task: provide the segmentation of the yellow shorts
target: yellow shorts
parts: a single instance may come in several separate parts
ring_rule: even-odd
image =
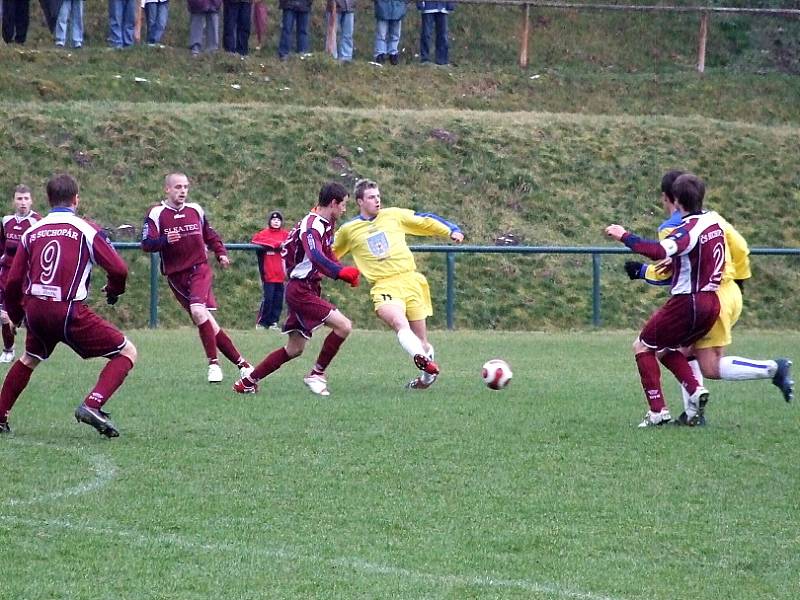
[[[416,321],[425,319],[433,314],[429,286],[425,276],[417,272],[407,272],[377,281],[372,288],[370,293],[376,312],[383,304],[392,304],[402,306],[409,321]]]
[[[702,338],[695,343],[695,348],[725,347],[732,343],[732,328],[737,323],[742,311],[742,297],[740,288],[734,281],[730,280],[723,283],[717,292],[720,303],[720,314],[710,331]]]

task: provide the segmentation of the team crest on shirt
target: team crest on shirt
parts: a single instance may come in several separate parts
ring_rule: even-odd
[[[388,240],[384,232],[379,232],[367,238],[368,247],[372,255],[378,258],[381,258],[387,256],[389,251],[389,245]]]

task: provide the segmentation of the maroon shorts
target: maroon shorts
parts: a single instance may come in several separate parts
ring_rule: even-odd
[[[54,302],[28,297],[25,304],[27,334],[25,344],[26,352],[37,358],[44,360],[48,358],[58,343],[63,342],[72,348],[81,358],[104,357],[113,356],[119,353],[126,344],[126,337],[116,327],[96,314],[84,302]]]
[[[183,308],[190,313],[190,305],[195,304],[203,305],[210,310],[216,310],[217,304],[212,290],[213,278],[213,270],[207,262],[193,266],[189,269],[167,276],[168,283],[174,295]]]
[[[287,318],[282,329],[285,334],[296,330],[306,338],[310,338],[313,330],[319,327],[337,307],[321,297],[321,285],[319,281],[313,282],[291,278],[286,287],[285,297],[287,306]]]
[[[672,296],[668,301],[651,316],[641,331],[639,338],[646,346],[656,349],[677,348],[684,346],[689,346],[702,337],[712,328],[719,314],[720,306],[716,292],[701,292],[694,294],[681,294]]]

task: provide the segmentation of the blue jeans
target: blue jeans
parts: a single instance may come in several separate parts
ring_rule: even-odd
[[[447,13],[439,12],[435,13],[421,13],[420,58],[421,62],[430,62],[430,40],[432,31],[435,27],[435,60],[436,64],[443,65],[448,64],[448,38]]]
[[[284,294],[284,283],[269,283],[263,282],[263,299],[259,311],[257,324],[267,327],[278,323],[282,309]]]
[[[352,61],[353,57],[354,12],[345,12],[341,13],[337,12],[336,16],[337,20],[337,48],[333,58],[343,61]],[[326,21],[330,19],[332,13],[328,12]]]
[[[145,10],[147,26],[147,44],[156,44],[160,43],[164,34],[168,20],[169,2],[150,2],[145,5]]]
[[[382,54],[387,55],[397,55],[399,51],[399,44],[402,27],[402,20],[382,20],[376,19],[376,28],[374,50],[375,57]]]
[[[54,33],[56,46],[65,46],[67,34],[68,26],[71,26],[71,38],[73,47],[79,48],[83,45],[84,33],[84,0],[63,0],[58,14]]]
[[[109,28],[108,42],[111,47],[120,48],[131,46],[133,42],[135,19],[135,0],[108,0]]]
[[[281,58],[288,56],[291,50],[291,39],[292,33],[296,28],[296,52],[301,53],[308,53],[310,48],[308,32],[310,17],[310,12],[302,12],[286,9],[282,15],[282,25],[278,53]]]

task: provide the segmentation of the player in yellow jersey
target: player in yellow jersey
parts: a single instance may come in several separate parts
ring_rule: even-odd
[[[729,222],[721,218],[726,243],[725,264],[721,285],[717,292],[720,303],[720,315],[711,330],[686,351],[694,374],[701,386],[704,377],[715,380],[735,380],[772,379],[772,383],[779,388],[786,402],[790,402],[794,395],[794,382],[791,378],[791,361],[785,358],[770,360],[761,360],[725,355],[725,348],[732,343],[732,329],[742,313],[742,292],[745,281],[751,277],[749,258],[749,248],[745,239]],[[647,265],[630,261],[625,263],[625,269],[631,279],[644,279],[649,283],[659,286],[669,282],[672,275],[669,261]],[[659,237],[665,237],[680,223],[680,219],[676,222],[677,209],[671,191],[672,184],[683,171],[669,171],[662,179],[662,204],[669,217],[659,228]],[[685,412],[676,420],[680,424],[686,424]],[[689,395],[681,389],[685,406]],[[700,424],[704,423],[704,415],[701,413]]]
[[[379,185],[371,180],[360,180],[356,183],[354,195],[360,212],[357,217],[343,224],[334,235],[333,251],[339,259],[350,252],[358,269],[372,286],[370,292],[377,316],[396,332],[399,343],[413,359],[421,374],[406,386],[410,389],[426,389],[435,381],[440,370],[434,360],[434,350],[427,337],[426,318],[433,314],[428,283],[423,274],[417,272],[414,257],[406,242],[406,235],[446,237],[459,244],[465,238],[458,226],[430,213],[416,213],[412,210],[394,207],[382,209]]]

